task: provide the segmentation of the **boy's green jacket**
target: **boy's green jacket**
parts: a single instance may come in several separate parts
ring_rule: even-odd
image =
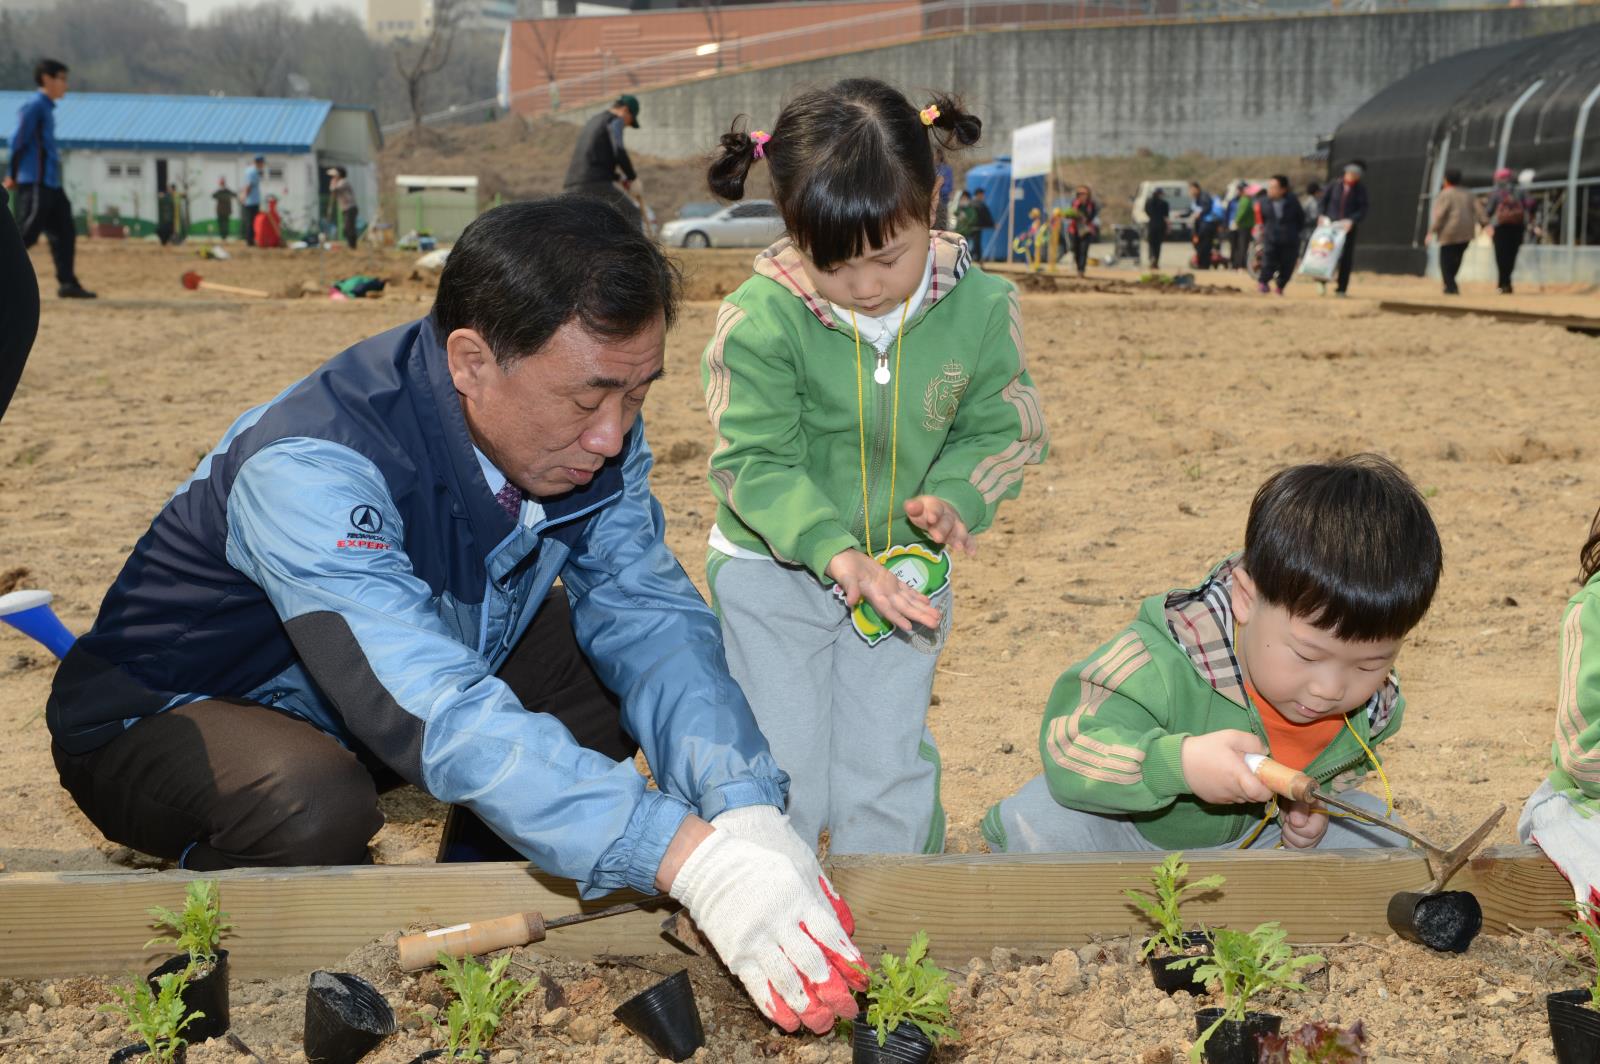
[[[933,272],[922,306],[904,325],[900,352],[892,340],[884,356],[863,339],[858,346],[849,317],[841,319],[811,284],[799,254],[786,237],[756,257],[755,275],[725,300],[701,363],[708,413],[720,439],[710,462],[710,483],[719,502],[716,524],[732,544],[806,567],[826,583],[825,566],[842,550],[868,547],[862,480],[865,463],[873,550],[928,541],[904,516],[905,499],[931,493],[951,503],[974,534],[990,526],[1000,501],[1019,493],[1024,467],[1044,459],[1048,439],[1037,392],[1024,366],[1020,309],[1013,285],[971,266],[965,243],[955,234],[937,232],[932,236]],[[873,380],[880,361],[890,370],[888,385]]]
[[[1063,805],[1092,812],[1129,815],[1147,840],[1167,850],[1224,845],[1242,839],[1264,816],[1263,804],[1213,805],[1199,801],[1190,790],[1181,768],[1180,747],[1186,737],[1228,729],[1247,731],[1268,742],[1263,725],[1243,686],[1243,676],[1233,649],[1232,574],[1236,557],[1220,563],[1200,587],[1151,596],[1143,601],[1137,618],[1127,629],[1063,675],[1053,689],[1041,727],[1040,746],[1047,783],[1054,798]],[[1348,727],[1305,770],[1336,791],[1352,785],[1374,765]],[[1398,731],[1404,707],[1394,672],[1371,700],[1348,717],[1356,733],[1371,747]]]
[[[1568,797],[1584,815],[1592,815],[1600,806],[1600,652],[1600,574],[1595,575],[1569,600],[1563,622],[1561,645],[1561,667],[1555,736],[1552,753],[1555,766],[1550,776],[1551,786]]]

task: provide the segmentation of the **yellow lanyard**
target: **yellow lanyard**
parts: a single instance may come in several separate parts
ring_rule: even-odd
[[[854,310],[850,314],[854,336],[858,401],[858,421],[863,517],[867,555],[876,557],[872,543],[864,410],[864,379],[861,355],[861,341]],[[897,470],[898,408],[903,329],[910,304],[908,299],[903,305],[896,337],[896,352],[893,379],[894,388],[892,410],[891,445],[891,481],[886,513],[885,549],[892,545],[892,528]]]

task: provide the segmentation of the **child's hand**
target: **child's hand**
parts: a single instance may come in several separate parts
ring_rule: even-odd
[[[954,506],[943,499],[933,495],[921,495],[907,500],[905,504],[905,514],[912,524],[925,531],[935,543],[959,550],[969,556],[975,556],[977,552],[975,538],[968,530]]]
[[[1255,735],[1241,730],[1228,729],[1185,738],[1180,755],[1182,771],[1191,791],[1203,801],[1221,804],[1263,803],[1273,798],[1273,793],[1246,765],[1243,755],[1247,753],[1266,754],[1266,749]]]
[[[1302,849],[1315,847],[1319,844],[1328,826],[1328,815],[1325,809],[1305,803],[1285,799],[1280,801],[1280,820],[1283,842],[1286,847]]]
[[[850,549],[837,554],[824,571],[844,592],[849,606],[853,608],[864,598],[889,623],[908,631],[916,624],[932,628],[939,623],[941,615],[927,597],[909,588],[881,564],[860,550]]]

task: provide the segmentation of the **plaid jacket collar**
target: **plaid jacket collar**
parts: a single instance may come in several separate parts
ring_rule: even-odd
[[[1165,615],[1169,632],[1199,674],[1220,694],[1242,707],[1251,708],[1234,644],[1234,618],[1231,602],[1233,573],[1240,557],[1234,554],[1219,564],[1198,588],[1172,590],[1165,599]],[[1376,734],[1388,724],[1399,696],[1397,673],[1391,671],[1384,684],[1372,697],[1365,708],[1371,734]]]
[[[774,280],[803,301],[812,314],[826,327],[837,330],[841,325],[830,312],[829,303],[815,288],[804,268],[801,256],[790,238],[786,236],[756,256],[754,267],[756,274]],[[914,326],[942,299],[950,293],[972,264],[965,239],[952,232],[934,231],[931,238],[933,268],[926,297],[907,328]]]

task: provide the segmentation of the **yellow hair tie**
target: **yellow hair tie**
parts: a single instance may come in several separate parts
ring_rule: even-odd
[[[941,115],[939,107],[935,104],[930,104],[919,112],[922,123],[930,128]]]

